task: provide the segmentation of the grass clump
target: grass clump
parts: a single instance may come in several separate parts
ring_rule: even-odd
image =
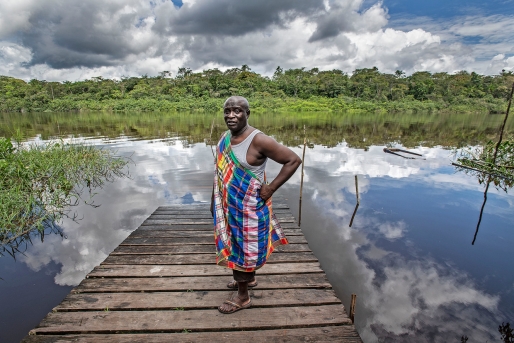
[[[45,229],[52,227],[63,218],[67,217],[76,220],[76,214],[72,213],[71,207],[79,204],[82,198],[89,205],[95,206],[92,200],[95,189],[120,177],[128,176],[125,166],[129,163],[126,159],[116,156],[110,151],[97,148],[83,144],[74,144],[61,141],[47,142],[43,145],[30,144],[30,145],[13,144],[10,139],[0,138],[0,243],[4,246],[35,231],[43,233]]]

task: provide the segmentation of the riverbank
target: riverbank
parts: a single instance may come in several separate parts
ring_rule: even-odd
[[[400,71],[394,74],[381,73],[376,67],[356,70],[350,75],[339,70],[321,71],[316,67],[308,71],[304,68],[284,70],[279,66],[271,78],[251,71],[248,65],[223,71],[216,69],[194,72],[187,68],[180,68],[174,78],[169,71],[158,76],[124,77],[120,79],[106,79],[100,76],[81,81],[50,82],[45,80],[32,80],[28,81],[0,75],[0,112],[13,112],[77,111],[142,112],[153,111],[172,112],[212,112],[221,110],[225,98],[237,94],[249,99],[252,110],[258,112],[380,112],[419,112],[500,113],[505,110],[507,97],[514,81],[514,75],[510,72],[503,72],[499,75],[489,76],[463,71],[453,74],[444,73],[416,72],[408,76]]]

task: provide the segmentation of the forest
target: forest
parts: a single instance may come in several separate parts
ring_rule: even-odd
[[[272,77],[264,76],[252,71],[246,64],[241,67],[222,71],[216,68],[194,73],[190,68],[179,68],[175,76],[169,71],[162,71],[158,76],[124,77],[120,79],[107,79],[100,76],[81,81],[53,82],[33,79],[28,82],[8,76],[0,76],[0,112],[37,112],[102,111],[165,111],[169,112],[192,111],[216,111],[221,108],[224,100],[231,95],[240,95],[248,97],[253,111],[287,111],[291,112],[306,111],[429,112],[433,111],[502,113],[505,109],[505,103],[514,80],[514,72],[502,71],[497,75],[480,75],[474,72],[461,71],[453,74],[442,72],[434,73],[422,71],[407,75],[399,69],[394,74],[382,73],[376,67],[357,69],[350,75],[340,70],[321,71],[317,68],[310,69],[302,68],[284,70],[278,66]]]

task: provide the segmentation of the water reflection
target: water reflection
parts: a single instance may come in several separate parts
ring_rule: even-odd
[[[452,118],[398,118],[370,116],[365,119],[348,116],[312,119],[306,113],[298,117],[252,117],[254,125],[269,131],[301,156],[303,145],[303,122],[310,142],[305,158],[302,225],[305,235],[341,299],[348,308],[351,293],[357,293],[356,325],[365,341],[426,341],[435,342],[458,341],[463,334],[475,341],[496,341],[498,324],[514,317],[514,275],[504,272],[512,269],[514,235],[513,196],[491,188],[484,218],[481,244],[471,247],[469,241],[483,194],[482,186],[465,174],[457,173],[451,165],[452,153],[446,147],[476,144],[476,136],[483,144],[496,129],[489,118],[464,123]],[[93,267],[97,265],[157,207],[167,203],[210,202],[212,175],[212,155],[209,136],[218,137],[222,127],[219,122],[212,125],[213,116],[157,115],[143,114],[139,117],[113,115],[113,122],[101,115],[91,117],[80,115],[76,123],[70,118],[55,117],[30,123],[30,130],[41,133],[40,140],[55,135],[53,119],[58,119],[61,127],[101,147],[117,150],[119,155],[131,158],[135,163],[130,170],[132,178],[108,184],[95,198],[100,208],[81,207],[77,210],[84,218],[78,223],[66,221],[61,225],[68,238],[64,240],[58,235],[46,236],[44,244],[36,243],[18,260],[35,271],[44,271],[58,285],[76,285]],[[293,213],[298,213],[298,198],[301,174],[297,172],[280,192],[288,196]],[[24,296],[5,286],[11,281],[7,273],[0,297],[5,308],[20,307],[12,300]],[[422,155],[425,159],[405,159],[383,152],[384,147],[405,150]],[[1,328],[20,328],[20,339],[41,317],[28,329],[20,327],[21,317],[0,319]],[[279,165],[270,162],[268,173],[272,178],[278,173]],[[128,135],[128,126],[137,134]],[[25,316],[32,311],[27,303]],[[29,117],[15,120],[29,122]],[[50,303],[47,312],[57,303]]]
[[[58,235],[65,240],[67,238],[63,230],[57,223],[53,222],[46,222],[44,225],[44,229],[40,231],[38,230],[33,230],[24,235],[18,237],[1,246],[0,251],[0,256],[4,256],[8,255],[15,259],[17,255],[21,254],[24,255],[28,248],[34,244],[34,241],[41,241],[43,244],[45,237],[53,235]]]
[[[478,197],[480,189],[475,181],[463,175],[453,173],[449,165],[450,153],[440,148],[415,150],[428,157],[426,161],[406,160],[383,154],[382,147],[372,147],[366,152],[342,144],[332,149],[314,148],[307,156],[304,211],[305,217],[302,227],[310,244],[320,259],[332,283],[348,307],[351,292],[358,293],[356,324],[365,342],[384,341],[404,342],[419,341],[442,342],[457,340],[464,334],[476,341],[497,340],[496,330],[499,323],[506,318],[512,318],[512,294],[514,279],[503,272],[512,267],[511,245],[514,241],[511,230],[513,202],[511,197],[495,193],[495,202],[503,202],[504,211],[495,223],[488,223],[489,234],[487,247],[472,252],[465,243],[470,223],[469,217],[478,206],[469,207],[461,200]],[[359,174],[360,213],[354,220],[352,229],[346,226],[354,211],[355,197],[354,173]],[[483,258],[488,259],[486,263],[476,261]],[[354,161],[341,165],[338,161]],[[289,197],[295,197],[292,190]]]

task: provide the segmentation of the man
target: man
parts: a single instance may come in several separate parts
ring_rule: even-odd
[[[272,211],[271,195],[292,176],[301,163],[301,159],[291,150],[248,124],[250,113],[248,101],[241,96],[234,96],[227,99],[224,104],[224,120],[229,130],[224,133],[217,145],[214,184],[211,206],[215,227],[215,238],[217,253],[216,261],[218,265],[232,269],[234,280],[228,283],[229,288],[238,289],[237,295],[234,294],[217,309],[222,313],[232,313],[251,306],[251,301],[247,287],[256,287],[255,271],[264,265],[268,257],[277,246],[288,243],[286,238]],[[266,183],[264,169],[268,158],[283,165],[276,178],[270,184]]]

